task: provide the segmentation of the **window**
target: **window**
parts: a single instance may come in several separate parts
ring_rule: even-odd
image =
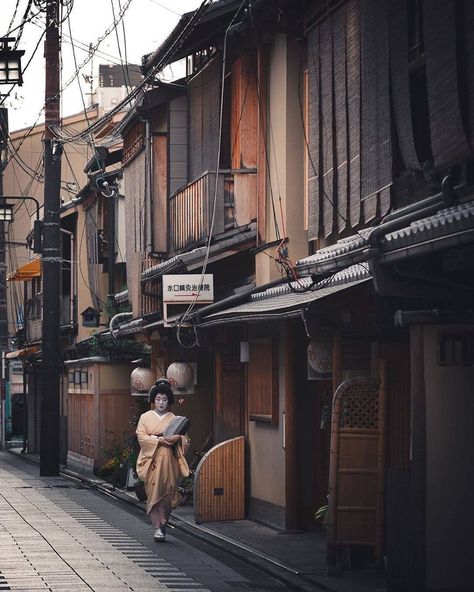
[[[469,333],[444,333],[440,335],[438,345],[438,364],[443,366],[474,365],[474,333]]]
[[[250,420],[266,422],[276,426],[278,423],[278,343],[276,339],[268,338],[254,340],[249,342],[248,387],[249,408]]]

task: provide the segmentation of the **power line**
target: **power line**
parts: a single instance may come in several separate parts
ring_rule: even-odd
[[[181,346],[187,348],[191,348],[198,344],[196,329],[194,326],[195,336],[195,340],[193,344],[183,344],[180,333],[183,324],[185,320],[193,310],[198,300],[209,260],[211,243],[212,239],[215,220],[218,191],[219,181],[220,159],[222,140],[224,105],[225,73],[227,62],[227,41],[228,33],[242,9],[248,0],[243,0],[230,22],[225,32],[222,54],[221,85],[219,116],[218,143],[216,158],[216,167],[215,184],[213,200],[212,213],[208,239],[206,247],[206,252],[203,263],[201,274],[201,278],[198,284],[198,290],[195,298],[189,305],[184,314],[179,321],[177,331],[177,339]]]
[[[179,49],[186,38],[193,29],[195,23],[211,2],[211,0],[204,0],[199,7],[193,14],[178,37],[172,44],[162,57],[160,61],[155,65],[141,83],[135,87],[127,97],[126,97],[113,108],[91,125],[91,127],[67,138],[61,136],[61,131],[57,127],[54,131],[57,137],[64,143],[77,141],[83,138],[88,134],[92,133],[101,128],[107,122],[126,105],[131,103],[140,93],[143,88],[150,82],[161,69],[168,59],[169,61]]]

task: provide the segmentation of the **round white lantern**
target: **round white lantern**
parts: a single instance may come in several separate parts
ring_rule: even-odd
[[[131,376],[131,392],[132,396],[148,395],[148,392],[155,382],[155,374],[150,368],[138,367],[132,371]]]
[[[173,391],[182,392],[186,390],[194,384],[194,372],[192,367],[187,362],[174,362],[167,368],[166,377],[172,387]]]

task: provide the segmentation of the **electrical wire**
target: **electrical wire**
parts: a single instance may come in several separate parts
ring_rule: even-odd
[[[117,44],[117,48],[119,53],[120,63],[123,75],[126,88],[126,92],[129,93],[131,89],[131,87],[127,63],[123,61],[122,52],[119,35],[117,26],[114,30],[116,38]],[[116,20],[115,13],[114,0],[110,0],[113,17],[114,21]],[[125,25],[122,19],[122,27]],[[124,40],[125,38],[125,32],[124,34]]]
[[[162,57],[160,61],[154,66],[141,82],[141,83],[132,89],[131,93],[121,101],[112,109],[94,122],[91,127],[67,138],[61,136],[60,130],[56,129],[54,130],[58,139],[64,143],[71,142],[76,142],[85,136],[86,134],[93,133],[104,126],[115,114],[121,111],[124,106],[128,105],[132,105],[132,101],[139,96],[143,88],[155,78],[156,74],[160,71],[165,63],[172,58],[179,49],[184,41],[193,29],[195,23],[211,2],[211,0],[203,0],[200,6],[186,24],[178,37],[172,44]],[[125,10],[128,4],[122,9]]]
[[[11,19],[8,27],[8,31],[10,32],[12,28],[18,11],[20,0],[16,0],[16,4],[14,10],[14,12]],[[8,37],[8,34],[7,35]]]
[[[216,172],[211,221],[209,231],[209,235],[206,247],[206,253],[204,259],[196,296],[178,322],[177,331],[177,339],[181,346],[185,348],[190,349],[198,345],[198,339],[196,327],[193,324],[195,341],[191,344],[185,344],[181,338],[181,331],[183,323],[195,307],[200,295],[204,278],[206,272],[210,254],[210,250],[215,220],[218,191],[219,182],[220,160],[222,139],[224,104],[224,95],[226,74],[227,56],[227,40],[229,31],[234,24],[242,9],[249,0],[243,0],[230,22],[225,31],[222,54],[221,81],[221,86],[219,116],[218,143],[216,158]]]
[[[90,50],[90,54],[80,64],[76,69],[72,76],[68,79],[66,83],[63,83],[60,93],[62,94],[65,89],[73,83],[75,79],[79,76],[80,70],[86,65],[87,65],[92,58],[96,50],[99,46],[116,28],[119,24],[133,0],[126,0],[126,1],[122,9],[119,13],[118,17],[104,32],[97,40],[92,46]],[[49,99],[52,101],[56,99],[56,96]]]

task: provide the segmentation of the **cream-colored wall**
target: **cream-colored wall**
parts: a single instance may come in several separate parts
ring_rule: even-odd
[[[427,463],[426,547],[427,557],[427,590],[466,590],[471,588],[473,582],[472,571],[472,534],[474,522],[474,506],[472,502],[472,485],[474,478],[474,366],[457,366],[445,367],[437,365],[437,346],[439,333],[446,330],[459,331],[460,327],[434,326],[424,328],[424,346],[426,399]]]
[[[285,340],[280,335],[279,344],[279,419],[278,426],[272,426],[266,423],[250,421],[248,438],[250,454],[250,497],[282,507],[286,506],[285,495],[285,454],[283,446],[283,427],[282,414],[284,410],[285,396]]]
[[[274,209],[281,238],[285,234],[289,239],[286,245],[289,251],[289,257],[293,262],[308,255],[307,233],[304,229],[304,138],[300,102],[298,94],[300,63],[300,49],[296,42],[288,39],[283,35],[277,35],[270,53],[268,84],[267,150],[269,166],[266,205],[266,242],[277,240]],[[266,255],[275,256],[275,246],[256,255],[256,280],[258,285],[280,278],[280,272],[272,259]]]
[[[121,365],[109,365],[101,364],[99,367],[99,389],[112,392],[116,390],[130,390],[130,376],[134,367],[130,364],[124,363]]]
[[[86,231],[86,213],[82,204],[80,204],[73,210],[77,212],[77,226],[75,252],[76,250],[75,259],[77,261],[75,278],[76,284],[77,307],[78,321],[78,331],[77,342],[86,339],[98,332],[103,331],[108,322],[108,314],[106,306],[108,290],[108,274],[102,271],[102,265],[97,265],[95,271],[97,275],[97,286],[98,284],[97,296],[103,301],[99,303],[101,316],[100,317],[100,322],[102,326],[96,327],[83,327],[81,314],[87,307],[95,307],[93,300],[89,283],[88,270],[88,261]]]
[[[4,172],[4,194],[19,197],[26,195],[36,198],[41,205],[40,218],[43,217],[42,206],[44,198],[44,184],[41,177],[32,173],[37,169],[42,173],[41,162],[43,151],[42,139],[45,125],[39,124],[32,129],[26,128],[11,132],[12,145],[18,150],[18,158],[10,160]],[[77,190],[72,184],[71,187],[77,191],[86,184],[87,178],[83,170],[91,155],[88,146],[65,144],[61,166],[61,175],[62,187],[67,183],[76,184]],[[35,218],[35,209],[34,202],[30,200],[11,200],[14,205],[14,222],[10,224],[7,230],[7,241],[15,241],[24,243]],[[38,256],[20,245],[7,244],[7,274]],[[17,328],[13,321],[16,317],[15,302],[23,301],[23,282],[8,282],[7,291],[9,330],[11,335]],[[83,113],[63,118],[63,127],[70,131],[78,131],[86,127],[87,121]],[[61,188],[61,197],[65,203],[75,195]],[[94,121],[97,114],[95,109],[88,112],[88,121]]]

